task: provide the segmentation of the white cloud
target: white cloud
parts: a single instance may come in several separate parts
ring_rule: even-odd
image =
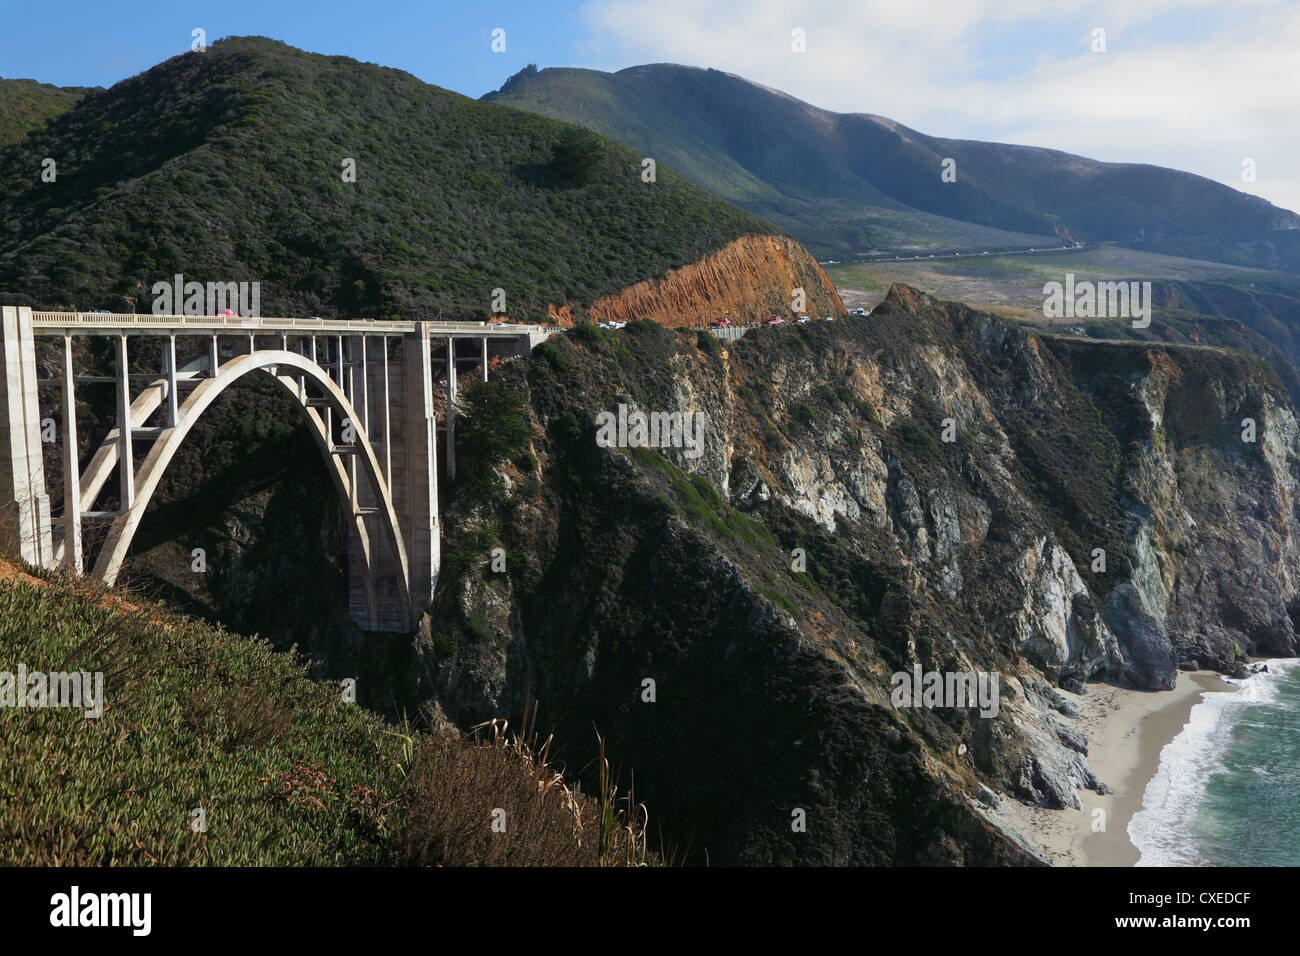
[[[1002,141],[1056,148],[1108,161],[1143,162],[1191,171],[1300,212],[1300,5],[1288,0],[1105,0],[862,0],[836,3],[784,0],[594,0],[584,8],[586,66],[610,70],[647,62],[675,62],[730,71],[827,109],[881,114],[932,135]],[[1092,28],[1106,29],[1107,53],[1091,52]],[[806,30],[808,53],[791,52],[791,30]],[[1242,159],[1256,160],[1257,182],[1241,183]]]

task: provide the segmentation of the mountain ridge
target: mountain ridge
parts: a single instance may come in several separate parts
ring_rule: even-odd
[[[1147,164],[1102,162],[1055,149],[931,136],[877,114],[831,112],[731,73],[674,64],[646,64],[611,73],[573,68],[522,71],[484,98],[578,123],[665,160],[694,181],[780,225],[819,255],[854,255],[874,247],[929,248],[961,237],[963,226],[981,229],[968,238],[992,247],[1011,239],[986,230],[1016,233],[1022,239],[1066,234],[1100,241],[1256,233],[1300,228],[1297,214],[1198,175]],[[941,182],[941,159],[956,159],[956,182]],[[791,144],[801,144],[797,163],[790,163]]]

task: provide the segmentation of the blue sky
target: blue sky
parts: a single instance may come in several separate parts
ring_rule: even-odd
[[[531,61],[544,65],[571,65],[576,57],[571,44],[578,35],[577,0],[562,2],[443,2],[436,0],[57,0],[0,0],[0,77],[26,77],[58,85],[107,86],[190,49],[193,28],[203,28],[209,42],[228,35],[265,35],[313,52],[344,55],[405,70],[424,80],[475,97],[499,87],[507,77]],[[506,29],[506,52],[494,54],[490,48],[492,28]]]
[[[1046,146],[1108,161],[1148,163],[1188,170],[1300,212],[1300,3],[1295,0],[529,0],[92,0],[0,0],[0,77],[28,77],[61,85],[109,85],[190,48],[192,30],[202,27],[209,42],[228,35],[264,34],[313,52],[345,55],[403,69],[427,81],[477,98],[529,63],[614,70],[646,62],[676,62],[727,70],[830,110],[877,113],[934,135]],[[506,51],[491,52],[491,30],[506,30]],[[806,34],[806,53],[790,49],[795,28]],[[1093,50],[1095,30],[1105,31],[1106,50]],[[1242,180],[1245,160],[1252,160],[1256,180]]]

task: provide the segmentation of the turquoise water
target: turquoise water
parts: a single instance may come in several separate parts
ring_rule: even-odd
[[[1207,866],[1300,866],[1300,660],[1267,661],[1270,671],[1237,683],[1237,693],[1207,694],[1193,709],[1185,729],[1162,751],[1158,773],[1146,789],[1143,807],[1129,825],[1129,836],[1141,854],[1140,866],[1194,865]]]

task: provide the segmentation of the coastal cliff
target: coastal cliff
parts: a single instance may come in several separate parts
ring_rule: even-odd
[[[582,741],[594,721],[678,839],[706,849],[714,863],[1033,863],[1027,848],[983,820],[979,807],[1001,794],[1042,807],[1079,807],[1078,788],[1100,789],[1074,709],[1056,688],[1080,692],[1094,679],[1151,689],[1171,686],[1176,666],[1191,661],[1232,673],[1248,653],[1295,654],[1295,491],[1300,439],[1285,391],[1262,361],[1229,350],[1074,341],[1040,336],[898,286],[870,318],[750,333],[723,355],[702,336],[640,323],[619,334],[596,330],[550,343],[510,381],[526,400],[533,432],[521,459],[495,469],[507,490],[497,503],[453,497],[447,520],[468,547],[444,575],[439,602],[392,692],[423,703],[429,720],[463,726],[537,702],[559,740]],[[596,415],[620,405],[646,412],[704,410],[708,418],[700,448],[603,449],[594,441]],[[892,706],[890,676],[917,667],[999,675],[1000,712]],[[514,556],[505,574],[488,570],[489,543]],[[802,807],[818,824],[792,833],[790,814]],[[1258,441],[1241,442],[1240,418],[1256,418]],[[653,703],[639,696],[648,677],[658,690]]]

